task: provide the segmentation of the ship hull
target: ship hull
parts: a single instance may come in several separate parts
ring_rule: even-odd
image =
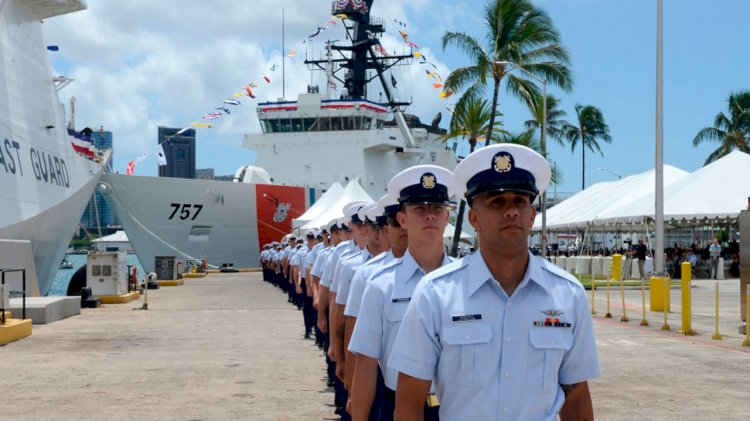
[[[217,181],[154,177],[129,176],[114,174],[105,174],[100,181],[98,189],[116,212],[134,250],[145,271],[154,271],[156,256],[174,256],[181,260],[207,258],[209,265],[217,267],[229,262],[236,268],[259,268],[259,251],[263,244],[279,240],[292,229],[291,220],[301,214],[308,207],[306,188]]]

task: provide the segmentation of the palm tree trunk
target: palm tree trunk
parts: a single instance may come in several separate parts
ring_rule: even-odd
[[[582,137],[581,145],[582,151],[582,190],[586,189],[585,188],[585,138]]]
[[[487,133],[485,141],[485,145],[489,145],[491,140],[491,136],[493,132],[495,122],[495,118],[499,93],[500,79],[495,79],[493,95],[492,110],[491,114]],[[473,146],[472,149],[473,152]]]
[[[460,240],[460,235],[462,231],[462,227],[464,216],[466,203],[463,199],[459,198],[459,205],[455,227],[451,248],[449,254],[453,257],[458,257],[458,247]],[[469,139],[470,147],[470,155],[475,149],[476,143],[476,139]]]

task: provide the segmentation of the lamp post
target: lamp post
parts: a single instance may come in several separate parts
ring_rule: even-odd
[[[547,81],[530,72],[519,65],[515,63],[507,61],[496,61],[495,64],[502,65],[510,65],[543,84],[543,108],[541,134],[540,143],[542,156],[547,160],[546,145],[547,117]],[[546,247],[547,241],[546,236],[547,232],[546,225],[546,203],[547,199],[546,190],[541,194],[540,204],[542,219],[542,223],[540,243],[541,253],[543,258],[547,258],[547,251]]]
[[[617,179],[620,180],[622,179],[622,176],[619,174],[618,174],[607,168],[606,168],[601,167],[597,169],[601,171],[606,171],[619,178]]]

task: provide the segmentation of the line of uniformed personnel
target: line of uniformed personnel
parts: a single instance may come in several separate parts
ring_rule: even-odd
[[[434,165],[413,166],[394,176],[378,203],[353,202],[343,207],[343,216],[301,239],[267,246],[261,255],[265,279],[288,291],[290,300],[303,310],[306,338],[315,329],[316,342],[325,350],[329,385],[334,387],[336,410],[343,420],[554,420],[593,420],[593,407],[587,381],[601,375],[591,316],[584,289],[577,280],[564,271],[528,251],[528,235],[535,218],[534,199],[548,187],[551,170],[545,158],[527,147],[502,143],[480,149],[464,159],[453,172]],[[445,255],[443,237],[455,196],[469,205],[468,219],[478,235],[478,251],[458,261]]]

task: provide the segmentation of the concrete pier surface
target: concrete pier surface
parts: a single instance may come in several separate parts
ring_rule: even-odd
[[[46,325],[34,326],[32,337],[0,347],[0,371],[4,385],[0,408],[0,419],[66,420],[91,419],[186,420],[333,420],[333,390],[326,387],[323,355],[311,339],[303,339],[302,313],[286,302],[286,294],[262,281],[260,273],[211,274],[203,279],[187,279],[185,285],[149,291],[149,310],[132,310],[142,305],[143,300],[82,310],[81,315]],[[711,314],[714,282],[696,281],[692,300],[700,314],[693,323],[700,335],[693,337],[661,331],[659,313],[649,313],[650,327],[640,327],[640,292],[631,290],[625,291],[629,323],[620,323],[619,291],[611,296],[613,319],[603,319],[605,294],[597,290],[595,325],[604,375],[590,384],[597,420],[743,420],[750,411],[750,348],[741,347],[742,336],[737,333],[739,310],[738,280],[722,281],[727,294],[722,301],[726,339],[713,342]],[[671,327],[679,328],[679,297],[673,289]]]

